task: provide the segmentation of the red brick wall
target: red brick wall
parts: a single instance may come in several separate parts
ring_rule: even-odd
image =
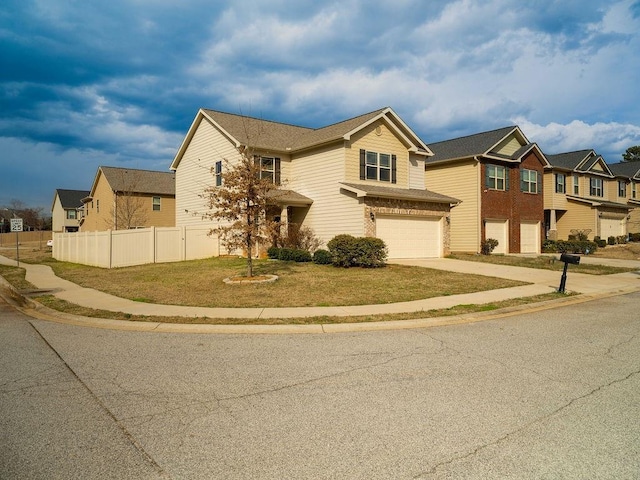
[[[508,253],[520,253],[520,225],[522,221],[538,222],[544,226],[544,203],[542,183],[543,179],[543,165],[534,152],[530,152],[521,163],[514,164],[508,163],[500,164],[509,169],[509,191],[488,190],[485,185],[485,177],[486,165],[483,161],[481,176],[482,185],[481,198],[482,239],[486,239],[484,221],[488,219],[499,220],[509,220],[509,244]],[[540,183],[538,187],[539,193],[533,194],[522,192],[520,186],[520,174],[521,168],[538,171]],[[541,243],[543,239],[543,228],[541,228]],[[499,162],[485,162],[499,165]]]

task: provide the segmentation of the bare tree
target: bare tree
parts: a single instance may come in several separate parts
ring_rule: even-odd
[[[141,180],[139,172],[124,169],[117,172],[119,176],[117,183],[118,188],[114,190],[114,201],[110,210],[110,217],[104,220],[108,229],[117,230],[129,229],[145,225],[148,220],[148,199],[145,197],[141,197],[139,193]]]
[[[265,240],[267,223],[266,212],[268,201],[268,192],[276,188],[272,179],[261,178],[261,157],[253,154],[253,150],[245,147],[239,147],[239,160],[231,162],[227,159],[222,159],[223,171],[216,171],[215,166],[211,171],[213,175],[221,179],[221,185],[207,186],[202,197],[206,200],[209,211],[202,216],[223,223],[212,229],[210,233],[217,233],[225,247],[230,250],[242,249],[246,253],[247,261],[247,277],[253,277],[253,265],[252,258],[258,242]]]

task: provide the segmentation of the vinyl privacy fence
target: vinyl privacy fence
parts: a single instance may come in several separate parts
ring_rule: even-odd
[[[217,236],[208,234],[210,230],[208,227],[185,226],[181,227],[152,227],[143,229],[72,233],[54,233],[53,257],[57,260],[105,268],[113,268],[155,263],[175,262],[212,257],[227,253],[221,245]]]

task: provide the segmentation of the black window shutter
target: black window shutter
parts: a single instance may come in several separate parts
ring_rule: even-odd
[[[391,158],[392,162],[391,164],[392,170],[391,175],[392,173],[391,180],[393,184],[397,183],[397,156],[392,154]]]
[[[510,181],[509,176],[510,178],[509,172],[510,174],[509,168],[504,167],[506,168],[504,169],[505,173],[505,190],[508,191],[510,187],[509,185]]]
[[[542,191],[542,174],[539,172],[537,172],[537,191],[534,193],[541,193]]]
[[[274,158],[274,169],[275,183],[276,185],[280,185],[281,181],[281,159],[279,158]]]
[[[366,153],[364,149],[360,149],[360,178],[361,180],[365,180],[366,176],[366,163],[365,165],[366,159]]]
[[[485,165],[485,188],[491,188],[490,181],[490,170],[489,165]]]

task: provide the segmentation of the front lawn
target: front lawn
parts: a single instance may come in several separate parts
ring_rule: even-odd
[[[228,285],[223,282],[224,278],[244,273],[246,260],[237,258],[211,258],[184,262],[146,265],[109,270],[64,262],[50,261],[50,265],[58,276],[83,286],[97,289],[120,297],[152,303],[214,307],[281,307],[358,305],[391,303],[517,286],[525,283],[490,277],[468,275],[408,266],[394,265],[371,269],[352,268],[347,269],[321,265],[263,260],[255,261],[255,275],[274,274],[280,278],[274,283]]]

